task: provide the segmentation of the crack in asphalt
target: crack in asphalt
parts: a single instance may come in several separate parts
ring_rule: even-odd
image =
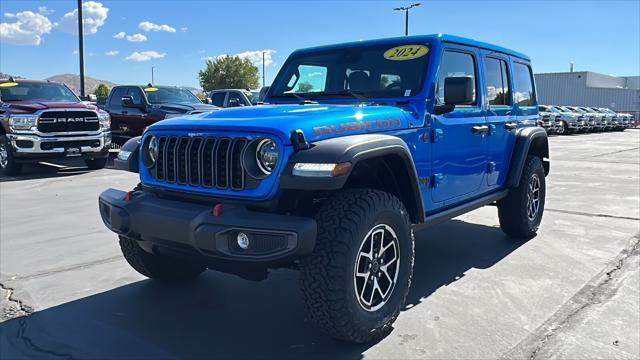
[[[0,284],[0,289],[4,290],[8,294],[6,298],[9,303],[15,304],[17,308],[17,312],[13,313],[10,309],[5,309],[3,306],[2,313],[2,317],[4,318],[6,313],[8,319],[15,318],[23,316],[27,316],[31,314],[34,310],[31,306],[25,305],[23,301],[14,297],[14,288],[9,287],[1,283]]]
[[[76,264],[57,268],[47,270],[31,274],[21,276],[17,276],[4,279],[1,280],[5,281],[9,281],[28,280],[45,277],[51,275],[74,270],[81,269],[104,264],[117,261],[123,259],[121,255],[89,262]]]
[[[578,211],[566,210],[547,208],[543,209],[546,211],[562,213],[574,215],[579,215],[593,217],[610,218],[626,220],[631,220],[636,221],[640,220],[640,218],[636,217],[621,216],[605,214],[593,213],[582,212]]]
[[[640,147],[635,147],[635,148],[619,150],[617,151],[606,153],[595,155],[592,157],[599,157],[604,156],[617,154],[623,152],[636,150],[640,149]]]
[[[586,309],[594,305],[603,303],[615,296],[618,291],[619,284],[612,283],[616,274],[621,271],[631,256],[640,256],[640,234],[637,234],[630,239],[630,244],[624,248],[612,262],[613,266],[608,267],[597,275],[586,285],[581,289],[570,299],[552,316],[540,326],[538,331],[534,331],[533,335],[529,336],[509,351],[502,355],[502,359],[509,359],[521,356],[516,356],[516,354],[529,354],[521,357],[531,360],[535,360],[553,337]],[[533,350],[526,350],[534,346]]]

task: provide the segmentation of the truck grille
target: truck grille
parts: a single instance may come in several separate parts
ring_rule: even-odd
[[[159,154],[155,167],[151,171],[152,176],[157,180],[172,183],[213,188],[240,190],[245,189],[245,170],[242,163],[242,153],[248,143],[247,138],[205,137],[190,137],[162,136],[158,138]]]
[[[85,132],[98,131],[100,127],[99,121],[96,113],[92,111],[50,111],[42,113],[38,121],[38,131],[45,133]]]

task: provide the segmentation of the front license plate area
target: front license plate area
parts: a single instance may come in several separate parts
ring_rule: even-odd
[[[78,147],[72,147],[68,148],[65,148],[65,155],[68,157],[72,157],[81,156],[81,149]]]

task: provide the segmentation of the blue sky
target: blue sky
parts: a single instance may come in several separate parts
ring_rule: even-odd
[[[204,67],[204,58],[226,54],[243,54],[259,62],[261,51],[268,51],[267,82],[271,81],[289,53],[297,48],[340,42],[402,35],[404,30],[404,13],[391,11],[395,7],[411,4],[404,1],[130,1],[99,0],[85,3],[85,50],[86,75],[119,83],[145,83],[150,81],[151,66],[155,66],[156,84],[198,86],[197,72]],[[448,33],[493,43],[525,53],[532,58],[535,72],[567,71],[572,60],[577,70],[587,70],[616,75],[640,75],[640,0],[608,1],[425,1],[411,12],[410,33],[415,34]],[[74,33],[75,0],[35,1],[1,0],[0,5],[1,40],[0,45],[0,71],[38,79],[62,73],[78,73],[77,37]]]

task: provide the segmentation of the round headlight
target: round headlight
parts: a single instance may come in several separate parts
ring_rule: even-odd
[[[158,138],[154,136],[151,136],[149,143],[148,151],[149,157],[152,163],[155,163],[158,157],[159,151]]]
[[[146,167],[150,167],[154,166],[159,156],[159,147],[158,138],[153,135],[150,135],[144,139],[143,145],[141,148],[141,153],[143,162]]]
[[[259,168],[264,174],[271,174],[275,168],[277,164],[278,160],[278,149],[276,144],[273,140],[269,139],[264,139],[259,142],[256,148],[256,161]]]

